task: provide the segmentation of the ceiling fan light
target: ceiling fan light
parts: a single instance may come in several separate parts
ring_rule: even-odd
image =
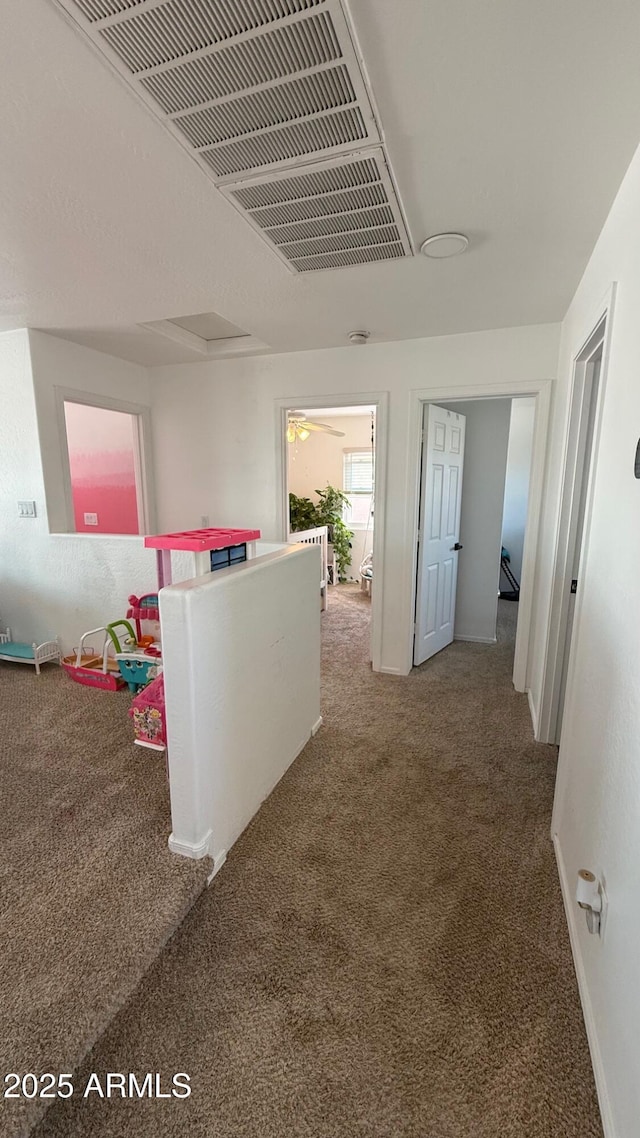
[[[286,434],[287,440],[290,443],[294,443],[296,436],[296,431],[294,425],[290,423],[288,426]]]
[[[310,435],[310,431],[304,427],[300,426],[297,430],[297,434],[300,441],[305,441]]]

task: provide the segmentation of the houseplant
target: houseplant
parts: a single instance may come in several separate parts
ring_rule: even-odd
[[[353,535],[343,520],[344,507],[350,505],[347,496],[337,488],[327,485],[325,489],[315,491],[318,497],[317,504],[308,498],[301,498],[291,493],[289,497],[290,521],[291,533],[326,525],[329,530],[329,539],[334,548],[339,580],[345,582],[347,569],[351,562],[351,547],[350,540]]]

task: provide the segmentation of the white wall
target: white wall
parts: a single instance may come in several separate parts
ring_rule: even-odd
[[[522,575],[522,559],[527,516],[528,497],[533,439],[535,411],[535,400],[523,398],[512,401],[507,460],[502,529],[502,543],[510,552],[512,572],[520,583]],[[510,587],[503,582],[505,588]]]
[[[24,330],[0,335],[0,529],[2,533],[0,581],[0,620],[11,628],[16,639],[30,641],[59,635],[67,653],[76,645],[82,632],[124,616],[128,595],[154,590],[156,579],[154,552],[143,550],[141,537],[101,537],[68,534],[53,537],[49,531],[28,334]],[[106,386],[108,376],[117,374],[118,360],[33,332],[38,345],[37,359],[41,392],[50,395],[56,376],[68,386],[82,382],[95,389],[101,376]],[[36,501],[37,518],[19,519],[16,502],[23,499]],[[41,421],[47,445],[51,444],[52,432],[45,413]],[[123,364],[120,388],[125,389],[130,365]],[[142,385],[147,380],[141,369],[136,369]],[[47,356],[47,345],[54,345],[51,357]]]
[[[317,499],[316,490],[324,488],[327,483],[341,489],[343,484],[343,457],[345,449],[371,448],[371,415],[323,416],[321,422],[345,434],[343,438],[315,431],[303,442],[288,444],[289,489],[299,496]]]
[[[210,854],[219,863],[320,723],[320,611],[318,591],[320,550],[311,546],[286,546],[232,568],[160,591],[173,833],[169,843],[174,851],[194,857]]]
[[[475,401],[463,401],[440,405],[465,416],[466,421],[460,537],[463,549],[459,555],[455,619],[455,639],[495,642],[497,612],[502,517],[511,403],[508,399],[487,399]]]
[[[411,592],[414,584],[415,503],[418,438],[412,434],[413,390],[471,386],[480,394],[502,380],[521,384],[525,395],[531,382],[554,378],[557,369],[558,325],[540,325],[455,336],[214,362],[153,369],[152,384],[157,497],[161,529],[198,525],[202,514],[208,514],[212,524],[260,527],[266,540],[282,540],[281,491],[278,479],[280,447],[277,400],[295,408],[297,402],[356,394],[388,393],[387,486],[384,534],[384,580],[382,584],[382,668],[405,674],[410,668]]]
[[[631,164],[564,323],[547,472],[545,520],[538,545],[537,634],[543,645],[548,630],[543,618],[549,602],[573,360],[593,328],[611,284],[618,281],[612,325],[611,351],[604,388],[600,440],[596,444],[591,523],[583,550],[560,754],[554,821],[559,862],[564,881],[578,969],[608,1138],[637,1138],[640,1113],[640,982],[637,964],[640,951],[640,685],[637,678],[640,631],[640,482],[633,477],[633,460],[640,429],[640,150]],[[573,899],[578,868],[586,867],[605,877],[610,902],[604,940],[588,935],[584,917]],[[537,702],[541,691],[543,651],[538,649],[532,696]]]
[[[322,422],[345,434],[342,438],[314,431],[304,442],[288,444],[289,491],[301,497],[309,497],[315,502],[317,498],[316,489],[323,489],[327,484],[343,489],[343,461],[345,449],[371,448],[371,414],[364,415],[320,416]],[[351,564],[347,574],[349,579],[359,579],[359,567],[365,555],[371,552],[373,541],[373,518],[368,528],[354,528],[346,521],[352,530],[351,548]]]

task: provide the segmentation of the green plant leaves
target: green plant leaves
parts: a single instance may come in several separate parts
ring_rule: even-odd
[[[351,549],[350,540],[353,535],[343,520],[343,511],[345,506],[349,506],[349,499],[343,492],[328,484],[324,490],[315,490],[319,501],[314,504],[310,498],[300,498],[293,494],[289,493],[290,531],[296,532],[325,525],[329,527],[329,539],[333,544],[336,558],[339,580],[345,582],[347,569],[351,562]]]

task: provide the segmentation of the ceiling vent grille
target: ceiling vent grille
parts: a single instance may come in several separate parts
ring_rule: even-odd
[[[319,4],[322,0],[213,0],[168,0],[158,6],[147,0],[146,5],[136,5],[141,11],[121,21],[110,24],[101,30],[101,35],[133,73],[176,60],[197,50],[208,48],[232,38],[270,24],[277,20],[308,10]]]
[[[211,47],[239,35],[269,25],[275,21],[311,9],[323,0],[209,0],[168,0],[156,7],[148,0],[144,10],[126,19],[103,28],[100,34],[133,73],[176,60],[193,52]]]
[[[342,147],[347,143],[362,140],[367,135],[359,108],[354,108],[316,119],[313,124],[302,122],[273,131],[265,131],[239,142],[204,151],[202,157],[220,177],[276,164],[286,159],[298,158],[315,154],[319,150],[330,150]]]
[[[309,68],[332,63],[341,58],[341,51],[330,20],[324,12],[300,22],[288,25],[205,56],[142,78],[141,84],[168,115],[260,85],[290,76]]]
[[[293,260],[294,266],[301,272],[346,267],[378,261],[395,259],[403,257],[405,253],[402,243],[398,242],[391,245],[383,245],[372,248],[353,250],[338,253],[312,256],[299,260]]]
[[[355,96],[346,67],[340,66],[254,92],[243,97],[214,105],[182,116],[174,121],[195,147],[203,147],[246,134],[250,134],[321,112],[331,111],[355,102]]]
[[[361,158],[358,162],[305,173],[298,177],[288,177],[280,181],[271,181],[235,191],[235,196],[240,204],[247,209],[255,209],[303,198],[314,198],[320,195],[378,181],[378,168],[374,158]]]
[[[293,270],[301,272],[410,255],[412,251],[395,190],[382,149],[380,133],[340,0],[56,0],[73,18],[226,195]],[[336,236],[353,233],[347,244]]]
[[[319,165],[293,177],[289,173],[273,175],[254,185],[225,186],[223,190],[287,262],[299,272],[341,267],[406,256],[409,249],[406,233],[382,150],[377,149],[336,162]]]
[[[91,22],[119,14],[136,7],[144,0],[76,0],[78,6],[83,13]]]

